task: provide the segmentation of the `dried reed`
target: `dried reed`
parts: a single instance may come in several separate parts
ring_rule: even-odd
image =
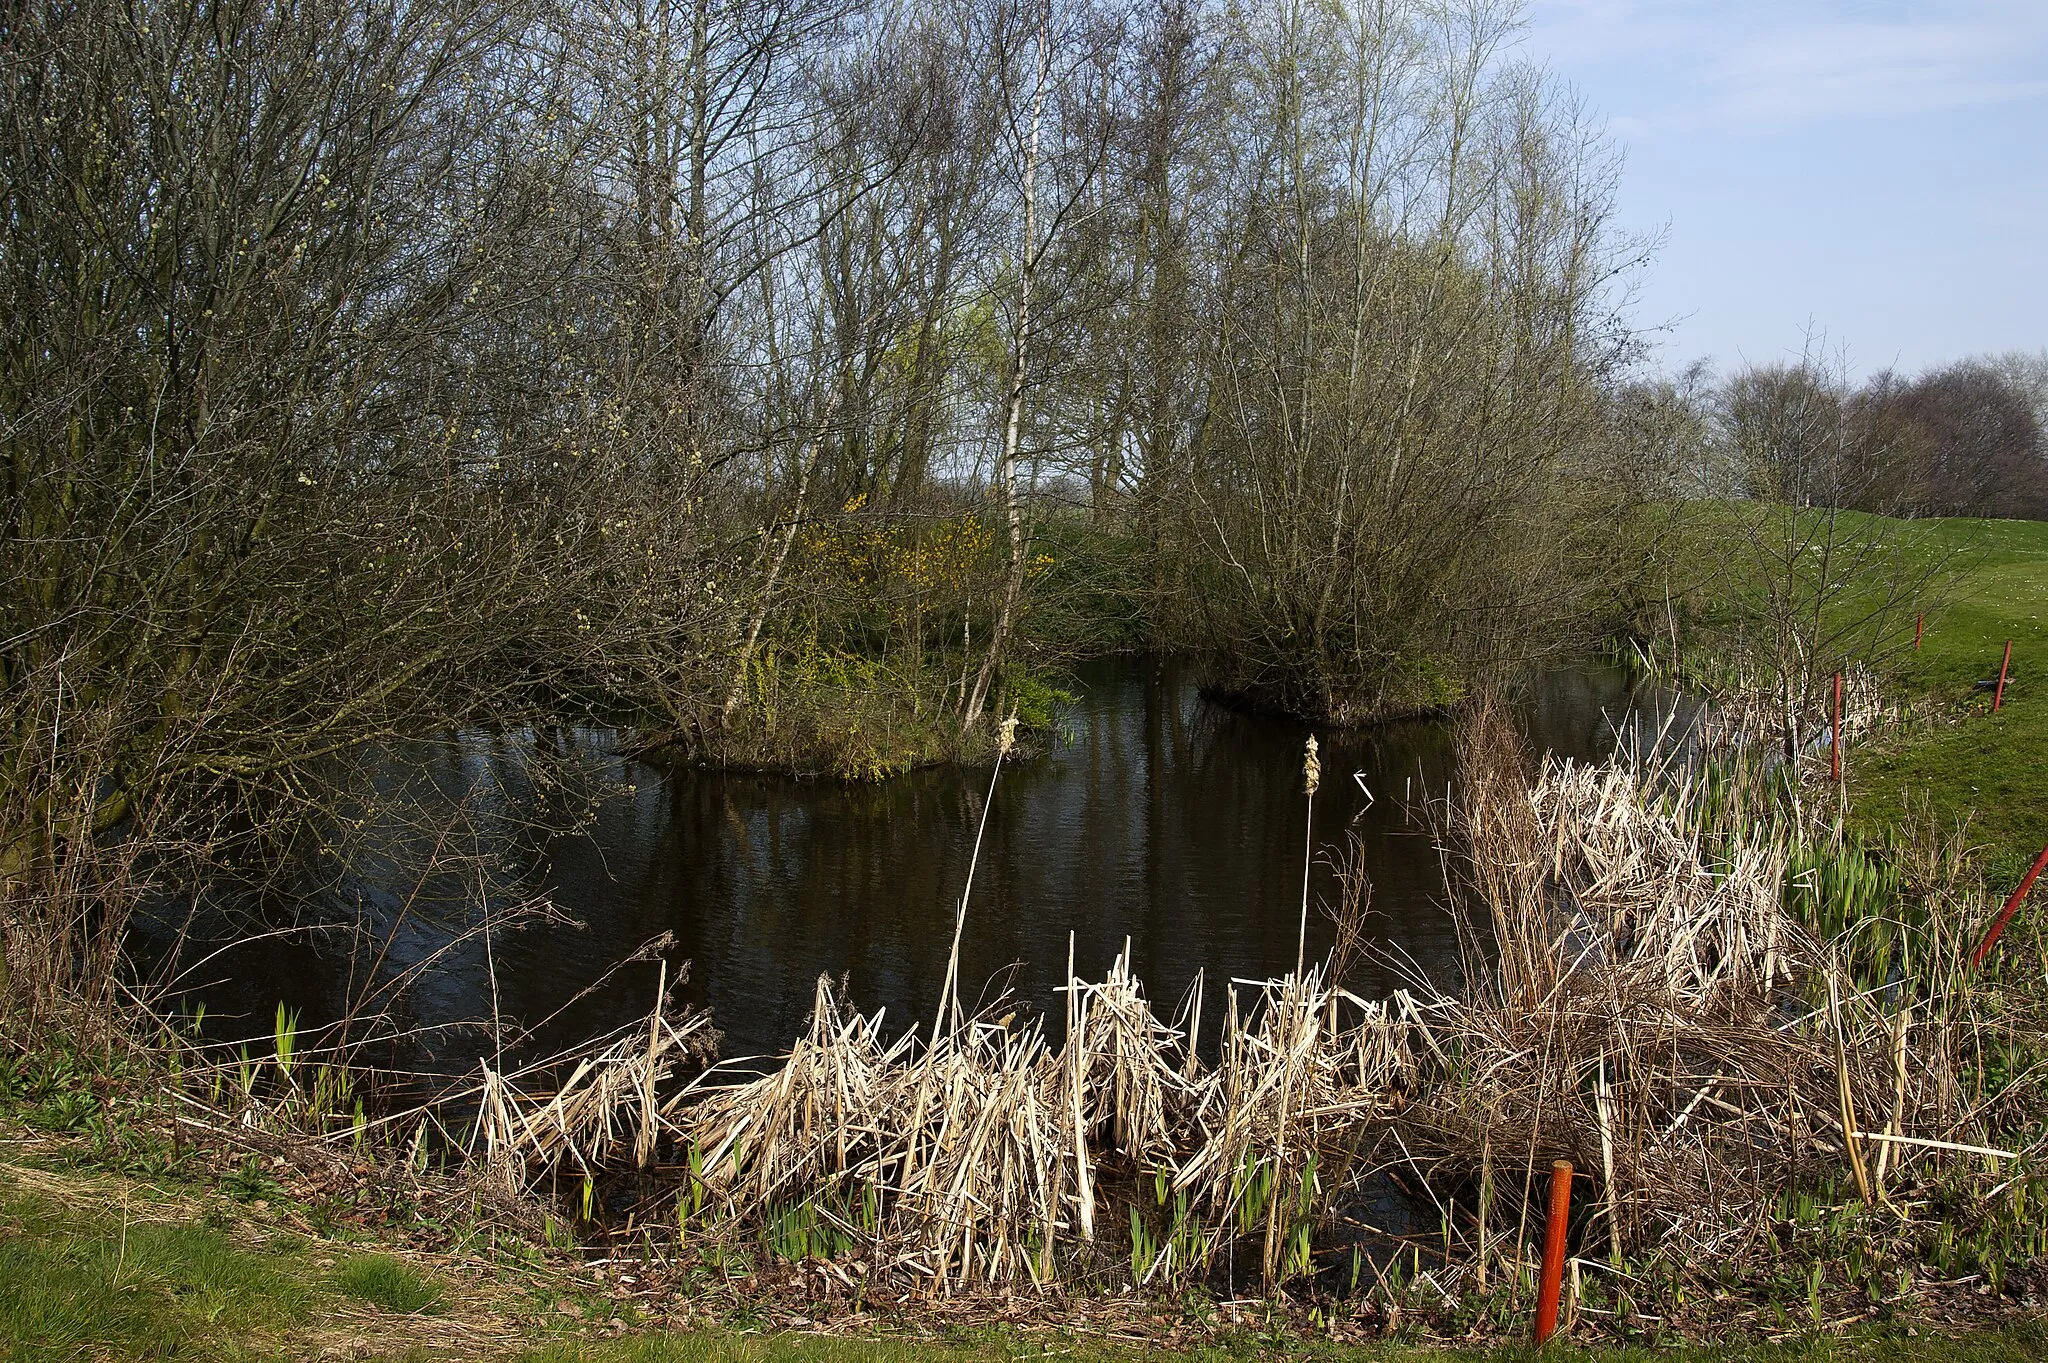
[[[1339,927],[1340,953],[1275,980],[1227,981],[1213,1050],[1200,1042],[1204,981],[1164,1019],[1131,972],[1128,946],[1100,982],[1067,977],[1062,1037],[1012,1002],[892,1038],[882,1013],[862,1014],[821,977],[807,1033],[763,1075],[709,1067],[710,1019],[666,1007],[578,1054],[506,1075],[483,1063],[467,1145],[499,1190],[652,1165],[679,1235],[761,1244],[789,1258],[858,1258],[864,1271],[950,1292],[1106,1278],[1153,1288],[1251,1272],[1269,1287],[1317,1273],[1329,1262],[1340,1220],[1360,1221],[1375,1181],[1396,1176],[1440,1218],[1438,1292],[1515,1280],[1530,1263],[1535,1174],[1559,1157],[1599,1174],[1587,1235],[1615,1265],[1647,1256],[1738,1259],[1766,1237],[1775,1211],[1795,1189],[1851,1178],[1868,1204],[1936,1164],[2003,1155],[1990,1105],[1972,1100],[1956,1055],[1973,1022],[1960,977],[1929,966],[1951,928],[1919,941],[1917,973],[1871,985],[1868,922],[1828,924],[1825,942],[1788,909],[1818,864],[1801,828],[1762,815],[1760,786],[1712,780],[1655,758],[1531,766],[1503,711],[1481,704],[1467,729],[1454,804],[1440,827],[1470,950],[1459,986],[1417,979],[1385,1000],[1360,999],[1338,983],[1359,926]],[[1365,882],[1355,852],[1346,877],[1353,920],[1362,915]]]

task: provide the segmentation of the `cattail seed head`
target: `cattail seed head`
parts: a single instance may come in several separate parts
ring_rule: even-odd
[[[1319,744],[1312,733],[1306,741],[1303,771],[1305,793],[1310,796],[1316,795],[1320,782],[1321,767],[1318,755]]]
[[[1003,721],[1000,727],[998,740],[999,756],[1007,756],[1013,749],[1015,732],[1018,720],[1014,710],[1011,715]]]

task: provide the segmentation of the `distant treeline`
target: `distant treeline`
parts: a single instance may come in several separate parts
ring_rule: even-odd
[[[1641,486],[1651,495],[1770,500],[1904,516],[2048,518],[2048,350],[1967,359],[1908,378],[1886,370],[1853,385],[1811,347],[1801,361],[1744,368],[1719,382],[1701,365],[1676,378],[1616,385],[1607,402],[1619,444],[1636,463]]]

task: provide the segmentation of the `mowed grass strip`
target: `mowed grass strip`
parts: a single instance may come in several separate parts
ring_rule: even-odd
[[[2048,1324],[2029,1321],[1947,1337],[1923,1324],[1757,1345],[1579,1349],[1557,1344],[1539,1354],[1522,1344],[1478,1350],[1392,1344],[1342,1347],[1250,1333],[1220,1345],[1184,1351],[1149,1350],[1096,1337],[1003,1329],[967,1331],[940,1340],[879,1336],[833,1337],[717,1330],[597,1339],[562,1336],[569,1323],[536,1324],[479,1316],[472,1300],[467,1329],[420,1334],[396,1328],[426,1312],[452,1312],[450,1285],[431,1270],[349,1246],[286,1237],[253,1249],[136,1189],[128,1211],[0,1183],[0,1359],[16,1360],[222,1360],[229,1363],[318,1358],[405,1360],[503,1359],[526,1363],[1014,1363],[1053,1358],[1069,1363],[1234,1363],[1277,1356],[1312,1363],[1413,1363],[1591,1358],[1620,1363],[1833,1363],[1838,1360],[1980,1363],[2048,1357]],[[322,1272],[320,1253],[353,1254]],[[490,1343],[482,1342],[489,1325],[514,1327]],[[364,1302],[375,1305],[377,1320],[363,1319]]]
[[[0,1200],[0,1345],[13,1360],[76,1358],[227,1359],[242,1357],[309,1316],[316,1295],[279,1259],[237,1248],[222,1234],[201,1224],[118,1219],[76,1211],[43,1196],[15,1193]]]
[[[508,1281],[483,1298],[455,1293],[438,1272],[359,1245],[266,1232],[247,1222],[210,1226],[194,1206],[125,1179],[12,1168],[0,1173],[0,1360],[223,1360],[227,1363],[318,1358],[405,1360],[478,1357],[476,1340],[498,1338],[488,1357],[507,1357],[545,1338],[524,1326],[533,1316],[499,1315],[492,1306],[517,1299],[518,1286]],[[468,1318],[445,1328],[451,1298],[465,1299]]]
[[[1903,691],[1937,698],[1941,721],[1851,756],[1851,799],[1858,823],[1871,833],[1925,810],[1948,829],[1967,817],[1972,840],[1989,848],[1988,876],[2000,889],[2014,884],[2048,839],[2048,522],[1951,519],[1918,523],[1931,548],[1954,552],[1955,579],[1946,599],[1929,612],[1921,650],[1906,656],[1898,672]],[[2002,709],[1992,714],[1992,694],[1974,684],[1996,676],[2007,639],[2013,642],[2012,670]]]

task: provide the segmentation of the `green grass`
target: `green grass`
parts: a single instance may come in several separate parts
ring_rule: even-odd
[[[1908,693],[1936,697],[1947,721],[1901,740],[1889,740],[1851,763],[1852,798],[1859,824],[1873,832],[1924,805],[1947,827],[1969,816],[1973,840],[1988,846],[1993,883],[2012,884],[2048,839],[2048,522],[1948,520],[1923,523],[1933,545],[1956,551],[1959,574],[1947,601],[1929,614],[1923,647],[1900,665],[1897,682]],[[1971,689],[1975,681],[1996,675],[2006,639],[2013,640],[2013,677],[2002,709],[1994,715],[1989,694]]]
[[[366,1255],[351,1260],[336,1271],[332,1280],[335,1287],[345,1295],[389,1311],[404,1313],[420,1313],[438,1304],[442,1296],[442,1291],[407,1264],[385,1255]]]
[[[1987,850],[1987,875],[1994,887],[2011,885],[2048,840],[2048,522],[1955,518],[1903,521],[1844,511],[1836,522],[1837,553],[1873,576],[1830,597],[1831,626],[1848,645],[1874,617],[1894,631],[1875,663],[1893,697],[1914,702],[1916,718],[1906,731],[1852,746],[1849,761],[1852,828],[1868,843],[1883,843],[1889,826],[1931,814],[1944,831],[1967,819],[1971,841]],[[1688,652],[1680,684],[1713,687],[1738,660],[1715,653],[1714,639],[1740,653],[1741,631],[1761,627],[1743,616],[1768,590],[1808,597],[1816,584],[1788,582],[1782,565],[1766,562],[1745,584],[1736,547],[1750,542],[1736,507],[1696,502],[1680,509],[1671,587],[1710,641],[1708,649]],[[1765,513],[1756,532],[1765,546],[1815,545],[1830,536],[1822,528],[1827,512],[1800,512],[1782,526]],[[1893,573],[1900,584],[1926,579],[1925,635],[1920,650],[1912,649],[1913,607],[1882,609]],[[2012,679],[2001,711],[1991,714],[1991,695],[1973,684],[1996,675],[2007,639],[2013,642]]]
[[[244,1342],[269,1336],[307,1319],[315,1295],[285,1264],[236,1248],[222,1234],[203,1225],[129,1220],[83,1214],[44,1198],[14,1194],[0,1204],[0,1350],[14,1360],[84,1357],[174,1359],[229,1358],[244,1355]]]
[[[469,1304],[451,1332],[417,1314],[431,1305],[457,1317],[448,1280],[391,1256],[357,1251],[336,1265],[321,1257],[347,1247],[288,1235],[252,1243],[250,1226],[213,1227],[142,1185],[103,1178],[76,1182],[77,1193],[40,1184],[8,1188],[0,1174],[0,1360],[224,1360],[233,1363],[325,1357],[437,1360],[495,1357],[538,1363],[1011,1363],[1057,1357],[1069,1363],[1235,1363],[1278,1356],[1314,1363],[1428,1363],[1433,1360],[1533,1360],[1540,1356],[1522,1346],[1479,1351],[1388,1345],[1340,1347],[1250,1333],[1218,1345],[1179,1352],[1128,1346],[1096,1335],[998,1330],[962,1332],[941,1341],[877,1336],[835,1338],[726,1329],[593,1340],[554,1333],[573,1326],[550,1313],[548,1326],[518,1324],[506,1348],[478,1351],[476,1326],[506,1322],[481,1318],[534,1291],[549,1300],[578,1295],[570,1283],[525,1283]],[[1894,1326],[1883,1332],[1765,1346],[1579,1350],[1552,1348],[1541,1358],[1584,1357],[1619,1363],[1671,1358],[1700,1363],[1820,1363],[1925,1359],[1956,1363],[2048,1357],[2048,1324],[2026,1322],[1949,1339]],[[582,1319],[602,1319],[612,1308],[600,1301]]]
[[[245,1221],[204,1216],[144,1184],[99,1176],[41,1175],[26,1170],[0,1176],[0,1360],[225,1360],[254,1362],[317,1357],[341,1340],[341,1357],[404,1359],[456,1357],[436,1350],[445,1334],[434,1321],[410,1322],[447,1299],[447,1285],[391,1255],[356,1252],[336,1243],[280,1234],[263,1237]]]

